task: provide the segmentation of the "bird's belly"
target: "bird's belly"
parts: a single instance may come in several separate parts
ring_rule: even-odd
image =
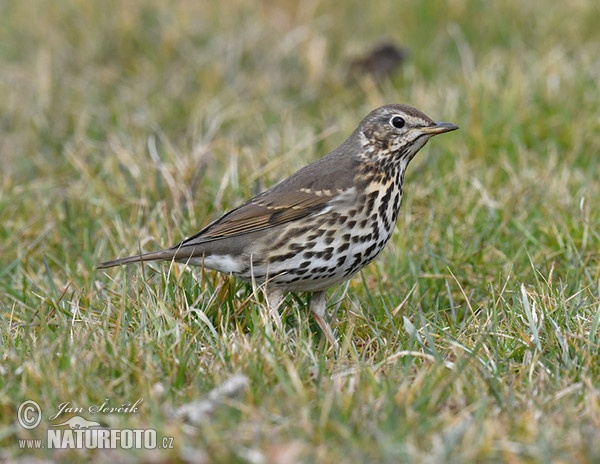
[[[331,234],[331,229],[314,229],[291,240],[287,240],[285,248],[261,257],[259,252],[248,260],[249,265],[232,274],[241,279],[260,283],[267,281],[273,285],[281,286],[291,291],[312,291],[323,290],[348,279],[373,260],[384,247],[391,235],[393,228],[376,234],[372,228],[355,227],[340,227]]]
[[[246,281],[253,281],[260,284],[264,282],[283,287],[291,291],[313,291],[322,290],[348,279],[372,261],[386,245],[392,235],[400,204],[401,192],[387,189],[382,189],[373,192],[373,201],[368,205],[364,204],[351,215],[332,210],[312,218],[301,226],[293,223],[263,236],[255,241],[251,241],[243,254],[234,257],[230,255],[207,255],[204,259],[204,267],[229,274]]]

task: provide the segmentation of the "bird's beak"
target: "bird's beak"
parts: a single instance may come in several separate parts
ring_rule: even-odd
[[[435,125],[430,126],[421,128],[421,131],[426,134],[433,135],[439,134],[456,130],[460,127],[453,124],[444,122],[436,122]]]

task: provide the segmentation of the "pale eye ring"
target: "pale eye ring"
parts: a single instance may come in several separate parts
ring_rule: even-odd
[[[399,129],[405,126],[406,122],[405,119],[398,115],[394,115],[390,120],[390,124],[395,128]]]

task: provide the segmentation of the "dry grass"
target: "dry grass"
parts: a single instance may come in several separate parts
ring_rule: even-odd
[[[592,0],[568,2],[389,2],[365,7],[364,2],[257,2],[125,1],[97,1],[9,2],[0,7],[0,256],[1,353],[0,372],[0,458],[15,460],[26,454],[58,461],[251,462],[597,462],[600,458],[600,222],[598,80],[598,8]],[[248,286],[196,269],[155,265],[98,272],[95,263],[121,254],[171,245],[246,198],[334,148],[371,108],[386,102],[409,102],[437,119],[458,123],[462,130],[433,142],[411,166],[399,227],[387,251],[346,288],[332,290],[332,322],[343,342],[340,355],[329,354],[300,297],[289,297],[282,331],[265,318],[262,301]],[[20,402],[35,399],[48,415],[66,401],[85,408],[108,399],[117,404],[144,398],[137,414],[81,415],[113,428],[155,428],[159,436],[173,437],[174,449],[146,451],[21,451],[18,439],[43,439],[52,420],[29,432],[15,422]],[[349,86],[346,73],[350,59],[387,36],[410,49],[409,62],[389,81],[378,87],[365,78]],[[247,388],[224,400],[203,420],[187,424],[171,411],[200,399],[238,373],[247,378]]]

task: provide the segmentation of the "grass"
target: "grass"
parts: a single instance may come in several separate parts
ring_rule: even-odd
[[[27,455],[59,461],[246,462],[597,462],[600,458],[600,222],[598,80],[598,8],[592,0],[563,3],[506,1],[406,2],[304,2],[201,2],[34,0],[0,5],[0,256],[0,344],[0,458],[15,462]],[[280,331],[264,315],[264,302],[251,287],[209,272],[164,263],[98,272],[95,263],[121,254],[171,245],[237,204],[337,146],[371,108],[387,102],[409,102],[436,119],[457,123],[462,130],[432,141],[408,169],[406,193],[396,233],[384,253],[347,286],[330,291],[332,323],[341,338],[341,353],[332,355],[306,310],[304,297],[289,296]],[[87,409],[81,416],[113,428],[154,428],[159,436],[173,437],[173,450],[21,450],[19,439],[45,439],[49,416],[64,402]],[[410,50],[409,62],[389,81],[378,87],[365,78],[349,86],[345,73],[351,58],[387,36]],[[248,385],[220,403],[203,420],[187,423],[172,411],[203,399],[239,373]],[[27,399],[38,401],[44,412],[41,426],[28,431],[17,424],[18,406]],[[144,398],[137,413],[86,414],[90,405],[131,403]]]

